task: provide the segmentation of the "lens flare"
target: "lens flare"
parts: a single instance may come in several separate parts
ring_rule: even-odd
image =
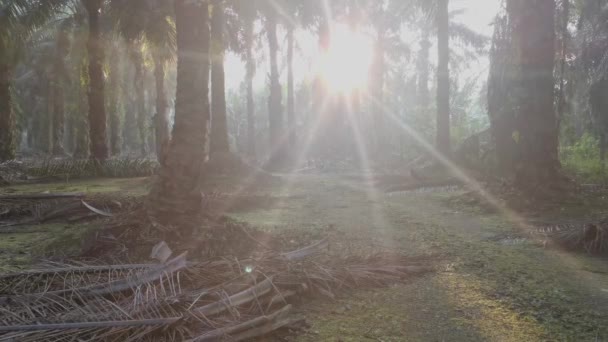
[[[335,25],[331,32],[331,42],[327,51],[323,52],[319,58],[319,74],[331,91],[339,93],[346,93],[357,89],[361,89],[366,85],[371,64],[373,57],[373,47],[372,40],[368,37],[360,32],[354,31],[343,25]]]

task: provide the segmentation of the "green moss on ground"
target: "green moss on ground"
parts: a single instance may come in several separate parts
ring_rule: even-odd
[[[65,223],[49,223],[34,225],[8,227],[12,233],[0,233],[0,272],[27,267],[38,260],[50,257],[75,256],[79,254],[87,237],[93,231],[99,228],[100,223],[94,221],[90,223],[69,224]],[[86,179],[48,183],[28,184],[0,187],[0,194],[23,194],[48,192],[52,193],[65,192],[83,192],[89,194],[107,194],[116,193],[121,195],[142,196],[148,193],[151,182],[150,178],[110,179]]]
[[[53,257],[64,257],[77,256],[81,251],[87,237],[92,231],[99,228],[99,225],[94,223],[86,224],[76,224],[72,225],[57,223],[44,224],[14,227],[23,232],[16,233],[4,234],[0,235],[0,273],[27,267],[38,260]]]
[[[106,193],[119,192],[137,196],[147,194],[149,190],[151,182],[151,178],[131,178],[127,179],[107,178],[99,179],[71,180],[49,183],[24,184],[0,187],[0,194],[9,194],[51,192],[70,192],[99,193]]]

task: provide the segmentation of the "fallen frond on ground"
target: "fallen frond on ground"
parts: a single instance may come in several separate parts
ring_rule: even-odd
[[[1,195],[0,200],[0,233],[7,231],[7,227],[12,227],[53,222],[59,222],[76,223],[102,217],[110,217],[117,213],[131,210],[142,202],[141,198],[131,196],[105,195],[101,194],[89,195],[82,193],[37,193],[33,194]]]
[[[240,341],[264,335],[302,321],[302,318],[293,314],[293,307],[302,296],[322,296],[333,298],[340,290],[384,286],[414,278],[431,270],[427,262],[397,254],[379,254],[367,256],[338,256],[327,252],[330,241],[322,240],[292,252],[282,253],[266,251],[248,259],[218,258],[195,262],[187,262],[185,253],[159,264],[89,265],[81,263],[63,264],[54,263],[30,270],[0,275],[0,340],[15,341],[60,341],[67,340],[90,341]]]
[[[551,225],[539,227],[532,231],[534,237],[543,239],[548,242],[552,243],[569,250],[582,251],[592,254],[599,255],[604,255],[608,254],[608,220],[604,219],[596,222],[584,222],[563,224]]]

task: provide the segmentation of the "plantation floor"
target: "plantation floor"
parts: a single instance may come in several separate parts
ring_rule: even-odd
[[[308,174],[283,177],[285,181],[270,185],[263,190],[281,200],[272,204],[251,207],[246,211],[232,212],[230,216],[270,231],[295,229],[317,234],[329,228],[345,241],[372,242],[415,255],[438,255],[437,272],[388,289],[357,291],[334,300],[320,299],[303,304],[302,311],[312,325],[309,333],[288,338],[297,342],[329,341],[608,341],[608,261],[579,254],[562,252],[530,241],[504,238],[519,236],[517,225],[506,215],[481,213],[474,208],[456,209],[447,206],[446,200],[460,193],[443,191],[383,194],[354,176]],[[0,261],[2,268],[13,267],[15,262],[21,262],[60,231],[68,234],[63,243],[67,249],[74,244],[74,226],[48,225],[29,229],[48,230],[40,233],[3,234],[0,238]],[[102,191],[106,189],[145,193],[148,181],[140,180],[103,180],[38,186],[41,190],[70,191]],[[13,192],[28,191],[28,188],[13,187]]]
[[[314,230],[333,225],[345,241],[351,239],[372,241],[413,254],[435,254],[441,256],[437,273],[388,289],[358,292],[335,301],[319,301],[309,304],[306,311],[312,324],[311,333],[297,337],[297,341],[602,341],[608,341],[608,261],[542,247],[544,245],[522,240],[502,239],[507,236],[519,236],[517,226],[506,217],[498,214],[481,214],[473,210],[459,211],[446,206],[446,198],[457,196],[459,192],[409,192],[390,194],[374,191],[373,187],[347,177],[320,175],[299,175],[290,178],[279,192],[288,198],[276,207],[235,214],[237,218],[268,229],[291,227]]]

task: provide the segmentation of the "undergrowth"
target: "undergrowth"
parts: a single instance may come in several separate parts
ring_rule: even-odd
[[[99,177],[120,178],[141,177],[150,176],[156,173],[159,164],[156,161],[148,159],[110,159],[104,162],[88,159],[82,160],[48,160],[38,164],[26,165],[27,173],[35,177],[55,177],[78,178]]]
[[[600,155],[599,140],[595,137],[589,134],[585,134],[578,142],[571,146],[562,147],[560,153],[560,158],[564,170],[575,177],[578,181],[589,183],[599,183],[604,184],[608,183],[608,170],[604,162],[601,161]]]

